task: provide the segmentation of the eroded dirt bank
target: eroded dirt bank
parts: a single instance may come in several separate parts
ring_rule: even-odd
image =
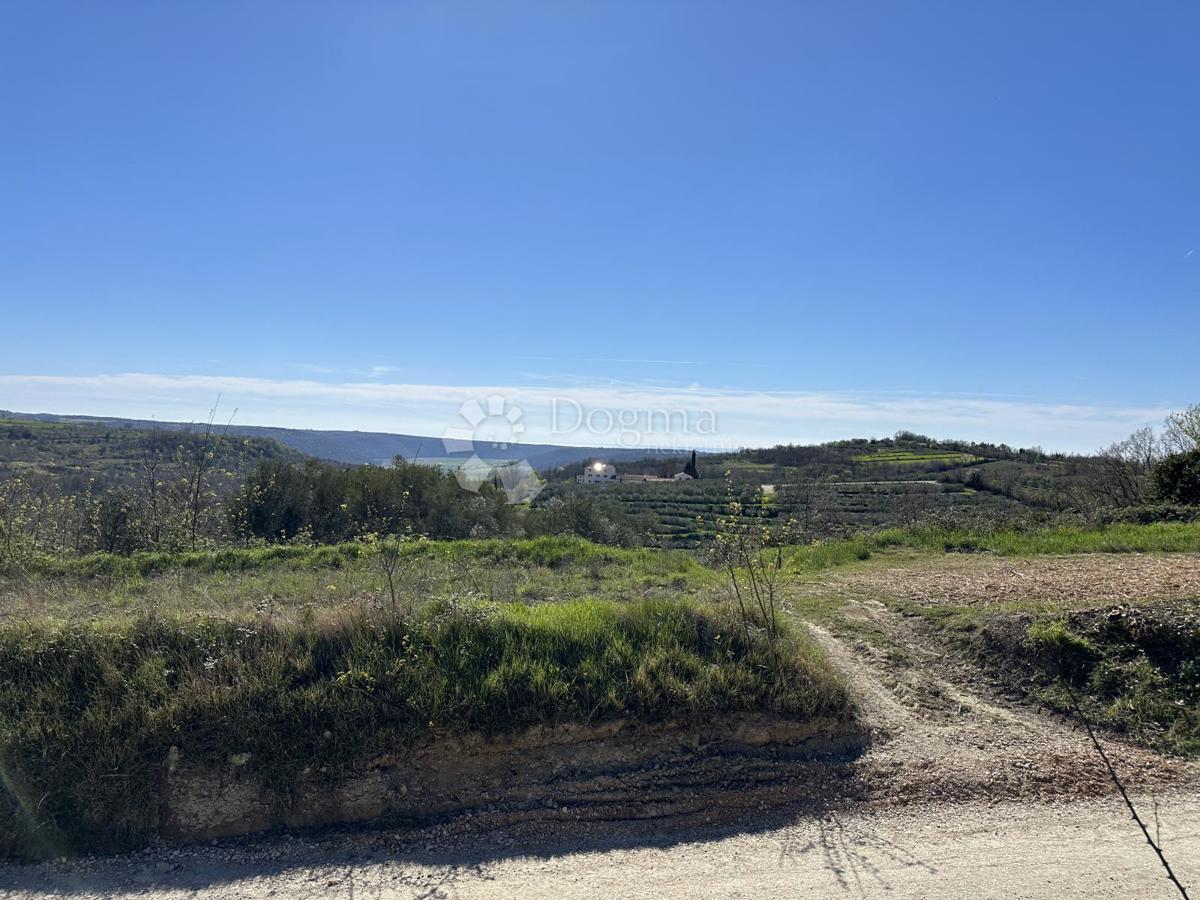
[[[750,714],[725,717],[703,725],[641,725],[628,721],[536,728],[515,736],[445,738],[425,741],[396,756],[379,759],[352,776],[330,780],[313,771],[283,789],[272,788],[242,767],[251,760],[234,756],[224,770],[191,767],[173,753],[165,773],[161,836],[179,842],[256,833],[274,828],[331,825],[389,817],[421,821],[454,817],[495,827],[550,816],[582,821],[708,814],[716,810],[823,797],[836,790],[830,779],[863,750],[868,736],[857,722],[825,720],[799,723]]]

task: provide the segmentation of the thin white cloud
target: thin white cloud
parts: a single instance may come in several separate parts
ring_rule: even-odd
[[[306,363],[291,363],[289,367],[302,371],[309,372],[315,374],[334,374],[338,371],[333,367],[322,365]]]
[[[400,371],[397,367],[385,365],[376,365],[371,366],[368,374],[370,378],[377,379],[394,372]]]
[[[523,410],[524,441],[588,445],[694,446],[724,447],[817,442],[857,436],[884,436],[906,428],[937,436],[1008,442],[1015,446],[1043,445],[1046,449],[1088,451],[1125,436],[1140,425],[1159,423],[1171,410],[1163,405],[1123,406],[1036,402],[1021,398],[951,394],[832,392],[767,392],[709,388],[693,383],[685,387],[627,384],[445,385],[276,379],[230,376],[123,373],[92,376],[0,375],[0,409],[190,421],[205,418],[218,393],[223,408],[239,408],[238,423],[288,427],[382,431],[441,436],[449,428],[462,427],[458,408],[472,400],[498,395]]]
[[[520,356],[516,359],[531,361],[543,361],[575,363],[609,363],[632,364],[681,365],[690,366],[701,365],[700,361],[690,360],[666,359],[638,359],[603,357],[566,357],[544,356]]]

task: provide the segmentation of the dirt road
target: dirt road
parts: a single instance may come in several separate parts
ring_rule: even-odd
[[[261,900],[265,898],[449,898],[698,897],[1147,898],[1178,897],[1123,808],[1110,801],[1074,801],[1051,804],[956,804],[795,815],[754,830],[674,833],[621,824],[564,842],[513,833],[492,834],[430,852],[421,833],[349,832],[316,840],[267,840],[239,846],[168,851],[100,861],[0,870],[0,896],[17,898],[198,897],[225,900]],[[1200,799],[1177,796],[1159,800],[1160,835],[1183,880],[1200,890]]]

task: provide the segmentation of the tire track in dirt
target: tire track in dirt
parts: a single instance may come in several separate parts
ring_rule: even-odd
[[[1032,711],[1000,704],[952,677],[945,656],[919,636],[907,621],[877,602],[855,600],[842,609],[844,615],[866,621],[904,651],[905,664],[862,639],[853,642],[816,623],[804,624],[846,681],[874,738],[870,749],[851,767],[871,800],[896,803],[924,800],[1006,799],[1110,796],[1115,790],[1085,733],[1064,721]],[[1111,740],[1102,741],[1127,786],[1146,792],[1167,792],[1200,786],[1200,769],[1195,764]]]

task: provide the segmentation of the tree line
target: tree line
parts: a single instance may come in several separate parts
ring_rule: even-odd
[[[420,536],[440,540],[495,537],[528,537],[544,535],[577,535],[597,542],[623,546],[641,545],[655,529],[646,516],[632,516],[613,500],[587,493],[570,492],[539,497],[533,504],[510,505],[500,483],[485,481],[476,493],[463,490],[454,475],[439,468],[411,463],[398,456],[391,466],[360,465],[348,466],[311,460],[299,464],[283,461],[264,461],[248,476],[243,487],[226,501],[227,518],[236,535],[244,542],[294,542],[333,543],[383,536]]]
[[[35,427],[11,425],[0,457],[0,565],[11,566],[38,555],[175,551],[284,542],[336,543],[375,536],[420,535],[435,539],[573,534],[604,543],[634,547],[655,539],[657,516],[600,492],[574,491],[569,469],[531,505],[509,505],[500,485],[486,482],[475,492],[465,491],[450,472],[397,459],[391,466],[353,466],[299,458],[270,440],[233,438],[210,427],[192,433],[154,430],[92,436],[94,443],[121,444],[121,465],[91,472],[67,458],[86,456],[76,441],[63,447],[56,465],[39,469],[24,462],[16,442],[41,439]],[[786,446],[744,452],[742,459],[797,467],[812,476],[780,485],[790,503],[846,466],[847,452],[916,441],[971,453],[1006,452],[1007,456],[945,473],[940,480],[1006,496],[1051,511],[1098,514],[1113,510],[1154,517],[1192,517],[1200,503],[1200,405],[1170,416],[1161,430],[1145,428],[1089,457],[961,442],[934,442],[909,432],[890,440],[845,442],[814,447]],[[820,515],[812,496],[802,502],[807,529],[816,529]],[[675,472],[684,459],[675,457],[657,462]],[[39,445],[43,460],[56,458]]]
[[[451,473],[435,467],[409,463],[398,456],[391,466],[341,464],[263,452],[248,473],[229,466],[249,462],[237,454],[246,441],[210,431],[196,434],[147,430],[127,464],[82,478],[77,472],[6,472],[0,479],[0,568],[16,568],[38,556],[78,555],[101,552],[125,555],[140,551],[170,552],[277,543],[335,543],[392,536],[419,536],[443,539],[574,534],[602,543],[626,546],[642,545],[655,530],[645,515],[633,515],[609,498],[583,494],[546,495],[531,505],[510,505],[500,483],[484,482],[477,491],[465,491]]]

